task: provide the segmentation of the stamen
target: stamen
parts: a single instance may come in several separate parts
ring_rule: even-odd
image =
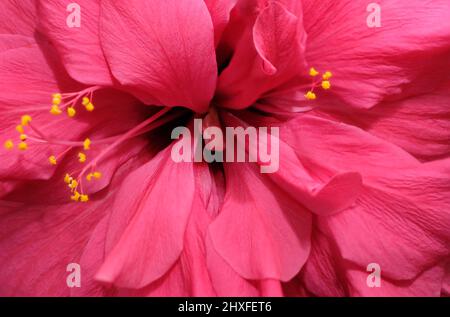
[[[31,116],[27,115],[23,115],[21,119],[21,125],[24,126],[28,126],[29,124],[32,120]]]
[[[324,90],[327,90],[331,88],[331,84],[330,81],[322,81],[321,85]]]
[[[12,150],[14,148],[14,144],[12,140],[8,140],[4,143],[4,147],[8,150]]]
[[[18,146],[18,148],[19,150],[24,151],[28,149],[28,146],[26,142],[20,142]]]
[[[64,177],[64,182],[70,190],[70,200],[78,202],[88,202],[90,199],[88,195],[83,192],[83,187],[82,182],[84,175],[87,181],[99,180],[102,176],[102,172],[96,170],[97,164],[106,157],[107,154],[122,143],[137,136],[148,132],[173,119],[175,112],[161,120],[159,119],[171,110],[170,108],[163,108],[152,116],[139,124],[124,134],[96,140],[92,140],[88,137],[82,141],[77,141],[59,140],[47,135],[35,125],[31,123],[32,119],[30,115],[22,115],[20,124],[15,127],[20,141],[17,146],[19,150],[24,151],[28,149],[28,141],[35,145],[57,145],[67,147],[64,151],[58,155],[53,154],[48,157],[48,161],[50,165],[56,166],[61,158],[74,148],[78,148],[84,151],[78,151],[76,155],[79,163],[86,163],[88,158],[85,151],[91,150],[92,146],[104,144],[108,144],[108,146],[89,162],[82,170],[66,173]],[[57,93],[52,95],[52,100],[53,104],[50,113],[54,115],[59,115],[65,110],[70,117],[74,117],[77,112],[76,106],[79,99],[88,112],[94,111],[95,107],[92,101],[93,92],[99,87],[94,87],[81,92],[65,94]],[[13,140],[7,140],[3,145],[7,150],[11,150],[15,147]]]
[[[88,138],[86,138],[83,143],[83,147],[85,151],[90,150],[91,140]]]
[[[74,93],[56,93],[52,95],[52,105],[50,111],[51,114],[56,115],[60,115],[65,110],[70,118],[75,116],[77,112],[76,107],[80,99],[82,100],[81,104],[85,107],[87,111],[92,112],[95,108],[92,99],[94,92],[102,88],[101,86],[94,86],[78,92]]]
[[[24,133],[24,129],[22,125],[18,125],[16,128],[16,131],[20,133],[20,134]]]
[[[318,80],[314,79],[316,77],[320,74],[313,66],[309,71],[309,74],[313,79],[312,83],[310,88],[305,95],[304,95],[306,99],[311,101],[317,99],[317,96],[315,92],[314,93],[315,88],[320,87],[324,90],[329,90],[331,87],[331,83],[329,79],[332,77],[332,73],[330,71],[326,71],[322,76],[322,80]]]
[[[67,113],[69,117],[74,117],[76,113],[76,112],[75,108],[71,107],[68,107],[67,109]]]
[[[55,156],[53,155],[49,157],[49,163],[52,165],[57,165],[57,160]]]
[[[79,153],[78,154],[78,159],[80,163],[85,163],[87,158],[86,154],[85,154],[81,152]]]

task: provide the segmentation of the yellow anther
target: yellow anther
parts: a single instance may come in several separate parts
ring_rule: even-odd
[[[8,140],[4,143],[4,147],[8,150],[9,150],[13,149],[14,145],[13,141],[12,140]]]
[[[61,99],[62,97],[63,96],[59,93],[56,93],[52,95],[53,99]]]
[[[87,105],[85,105],[86,110],[90,112],[94,111],[95,107],[94,106],[90,101]]]
[[[310,67],[309,75],[313,77],[317,77],[315,76],[319,75],[319,73],[313,66],[311,69]]]
[[[309,91],[305,94],[305,98],[309,100],[315,100],[316,98],[316,94],[314,92],[310,91]]]
[[[331,84],[330,81],[326,80],[327,81],[322,81],[321,85],[323,89],[327,90],[331,88]]]
[[[22,141],[26,141],[27,139],[27,135],[23,134],[20,134],[20,140]]]
[[[29,115],[25,115],[21,117],[21,125],[24,126],[28,126],[29,124],[32,120],[31,116]]]
[[[85,154],[81,152],[79,153],[78,154],[78,159],[80,163],[85,163],[87,158],[86,154]]]
[[[75,108],[72,107],[68,107],[67,109],[67,113],[69,117],[74,117],[76,115],[76,111]]]
[[[78,182],[74,179],[73,178],[69,184],[69,188],[74,189],[76,189],[78,186]]]
[[[100,172],[95,172],[93,173],[89,173],[86,177],[86,178],[88,181],[92,181],[92,178],[99,179],[102,177],[102,173]]]
[[[73,195],[71,196],[71,200],[78,202],[79,201],[81,196],[79,192],[75,191]]]
[[[83,97],[82,102],[83,105],[86,106],[90,103],[90,99],[87,97]]]
[[[55,156],[53,155],[48,158],[50,159],[48,159],[50,164],[53,165],[57,165],[57,160]]]
[[[53,97],[52,101],[53,105],[56,105],[57,106],[61,104],[61,98],[59,98]]]
[[[323,79],[326,80],[330,79],[333,75],[330,71],[326,71],[323,75]]]
[[[80,201],[83,202],[88,202],[89,200],[89,196],[87,195],[81,195],[80,197]]]
[[[28,149],[28,147],[27,143],[23,142],[20,142],[18,146],[19,150],[24,151]]]
[[[53,105],[51,108],[50,113],[54,115],[58,115],[62,114],[62,110],[60,109],[58,105]]]
[[[16,131],[22,134],[23,132],[24,134],[24,129],[22,125],[18,125],[17,127],[16,125]]]
[[[83,143],[84,150],[90,150],[91,140],[88,138],[86,138]]]
[[[70,184],[71,183],[73,179],[70,175],[66,173],[64,179],[64,181],[66,184]]]

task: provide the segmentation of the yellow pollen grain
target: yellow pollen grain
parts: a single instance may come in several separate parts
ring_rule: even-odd
[[[87,105],[85,105],[86,110],[89,112],[90,112],[94,111],[95,107],[94,106],[90,101]]]
[[[78,186],[78,182],[76,180],[72,179],[72,180],[69,184],[69,188],[74,189],[76,189]]]
[[[22,141],[26,141],[27,139],[27,135],[23,134],[20,134],[20,140]]]
[[[322,81],[321,85],[323,89],[327,90],[331,88],[331,84],[330,81],[326,80],[327,81]]]
[[[27,143],[23,142],[20,142],[18,146],[19,150],[24,151],[28,149],[28,147]]]
[[[22,125],[17,125],[16,127],[16,131],[22,134],[23,132],[24,134],[24,129]]]
[[[95,179],[100,179],[102,177],[102,173],[100,172],[95,172],[94,171],[93,176]]]
[[[323,75],[323,79],[326,80],[330,79],[333,75],[330,71],[326,71]]]
[[[83,202],[88,202],[89,200],[89,196],[87,195],[81,195],[80,197],[80,201]]]
[[[305,94],[305,98],[309,100],[315,100],[316,98],[316,94],[314,92],[310,91],[309,91]]]
[[[58,115],[62,114],[62,110],[57,106],[59,105],[53,105],[51,108],[50,113],[54,115]]]
[[[53,105],[59,106],[61,103],[61,99],[55,98],[53,98],[52,101]]]
[[[88,138],[86,138],[83,143],[83,146],[84,150],[90,150],[91,140]]]
[[[73,179],[70,175],[66,173],[64,179],[64,181],[66,184],[70,184],[71,183]]]
[[[75,191],[73,195],[71,196],[71,200],[78,202],[79,201],[81,196],[79,192]]]
[[[78,154],[78,159],[80,163],[85,163],[87,158],[86,154],[85,154],[81,152],[79,153]]]
[[[8,140],[4,143],[4,147],[8,150],[12,150],[14,146],[14,144],[12,140]]]
[[[319,73],[313,66],[311,69],[310,67],[309,75],[313,77],[317,77],[315,76],[319,75]]]
[[[28,126],[29,124],[32,120],[31,116],[29,115],[23,115],[21,118],[21,125],[24,126]]]
[[[68,107],[67,109],[67,113],[69,117],[74,117],[76,115],[76,111],[75,108],[72,107]]]
[[[90,99],[87,97],[83,97],[82,102],[83,105],[86,106],[90,103]]]
[[[53,155],[48,158],[50,159],[48,159],[50,164],[53,165],[57,165],[57,160],[55,156]]]

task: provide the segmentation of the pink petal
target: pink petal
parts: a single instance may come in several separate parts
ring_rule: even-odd
[[[10,34],[21,35],[33,38],[37,21],[36,12],[36,0],[4,0],[0,2],[0,35]]]
[[[308,63],[321,71],[331,70],[334,75],[332,92],[352,106],[367,109],[388,98],[412,95],[428,91],[437,86],[440,81],[447,76],[449,64],[450,17],[450,8],[447,0],[438,0],[425,3],[420,0],[406,1],[397,1],[381,0],[376,2],[381,8],[381,28],[371,28],[365,23],[370,13],[366,10],[369,3],[361,0],[351,1],[338,1],[328,0],[319,2],[312,0],[303,0],[305,16],[305,28],[308,35],[307,56]]]
[[[327,175],[316,175],[312,170],[307,168],[301,160],[302,150],[294,144],[299,140],[297,133],[292,130],[281,127],[282,135],[278,138],[279,148],[279,169],[267,175],[285,192],[311,211],[320,215],[328,215],[336,213],[345,209],[353,204],[358,196],[362,187],[361,176],[357,173],[350,171],[344,171],[337,173],[327,173]],[[247,123],[228,113],[222,111],[222,118],[224,123],[230,127],[235,127],[239,126],[247,128]],[[247,113],[242,113],[241,117],[252,120],[257,125],[272,125],[276,128],[280,123],[274,124],[258,117],[253,118]],[[260,144],[268,144],[265,138],[263,137],[259,139]],[[285,140],[289,142],[293,138],[292,146],[283,140]],[[260,165],[264,164],[258,161]]]
[[[394,143],[418,158],[425,160],[431,160],[446,157],[450,152],[450,109],[448,106],[450,98],[450,84],[448,82],[443,84],[440,88],[432,92],[393,102],[385,102],[378,105],[369,112],[362,113],[358,111],[337,114],[338,118],[350,123],[364,128],[371,133],[390,142]]]
[[[213,23],[214,27],[215,39],[215,46],[217,46],[221,38],[222,34],[226,27],[229,21],[230,17],[230,13],[236,4],[237,0],[204,0],[207,6],[211,16]]]
[[[79,263],[81,253],[93,229],[102,216],[110,207],[111,199],[99,200],[86,205],[68,203],[52,205],[46,203],[44,199],[53,194],[54,192],[47,191],[47,195],[41,199],[41,203],[31,204],[25,202],[17,203],[0,202],[0,265],[2,269],[0,276],[0,296],[68,296],[71,292],[66,283],[66,279],[70,272],[66,272],[67,265],[71,263]]]
[[[302,13],[301,8],[294,12],[289,11],[284,5],[278,2],[269,2],[254,20],[252,17],[253,11],[245,6],[240,10],[236,10],[234,19],[230,21],[229,34],[242,34],[239,40],[234,43],[234,54],[229,65],[219,77],[217,100],[222,106],[237,109],[242,109],[251,105],[265,93],[293,79],[305,65],[303,53],[306,36],[302,27]]]
[[[352,291],[351,296],[376,297],[440,297],[440,289],[443,277],[443,268],[440,266],[435,266],[422,273],[416,278],[414,280],[397,282],[383,277],[383,271],[381,271],[381,287],[367,287],[367,278],[370,272],[350,270],[348,274],[349,278],[349,282],[352,286]]]
[[[81,23],[80,27],[69,27],[66,22],[70,12],[67,11],[68,5],[75,2],[70,0],[46,0],[39,3],[39,19],[40,25],[39,29],[50,39],[57,49],[68,72],[74,79],[85,84],[92,85],[112,85],[112,80],[109,69],[101,48],[99,34],[100,4],[100,0],[81,0],[76,2],[81,8]]]
[[[96,276],[97,280],[128,288],[142,288],[164,275],[177,260],[182,252],[185,229],[192,206],[194,192],[193,173],[192,164],[174,163],[170,158],[170,147],[149,163],[143,166],[131,174],[122,186],[113,208],[120,213],[119,225],[111,224],[107,247],[110,250],[105,262]],[[148,240],[153,242],[148,244]]]
[[[338,245],[344,258],[355,262],[362,268],[373,262],[380,264],[385,276],[396,280],[411,279],[428,268],[446,259],[450,250],[449,245],[450,238],[448,230],[450,226],[449,199],[450,186],[448,182],[450,161],[443,161],[401,171],[390,171],[389,175],[383,176],[366,181],[366,188],[354,207],[350,208],[346,211],[332,217],[320,219],[320,228],[331,234]]]
[[[112,72],[121,84],[134,92],[148,104],[153,104],[169,106],[185,106],[197,112],[202,112],[206,111],[213,96],[216,83],[217,71],[214,48],[213,27],[209,13],[203,0],[170,0],[166,1],[152,0],[133,0],[126,3],[103,1],[102,6],[101,39],[103,48]]]
[[[221,213],[210,226],[210,233],[213,245],[217,252],[243,277],[249,279],[274,279],[286,281],[292,278],[300,269],[306,260],[309,252],[309,241],[311,221],[311,215],[273,184],[263,178],[256,169],[248,164],[226,164],[227,192]]]
[[[288,122],[281,132],[280,138],[293,148],[307,168],[313,170],[317,176],[322,177],[333,175],[337,172],[359,172],[364,178],[385,175],[387,170],[401,169],[411,167],[417,167],[419,162],[403,150],[368,133],[358,128],[338,122],[309,115],[301,115]]]

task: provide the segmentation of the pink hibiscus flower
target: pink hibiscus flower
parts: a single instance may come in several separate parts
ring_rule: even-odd
[[[0,295],[19,296],[416,296],[450,295],[450,256],[450,8],[447,0],[377,1],[382,9],[381,28],[367,27],[366,0],[138,0],[124,1],[76,0],[81,10],[80,28],[67,25],[69,0],[5,0],[0,2],[0,135],[6,146],[0,154]],[[279,127],[279,170],[269,174],[259,173],[263,162],[245,163],[174,162],[170,154],[179,141],[171,140],[171,130],[179,126],[192,127],[194,118],[202,118],[209,127]],[[78,263],[82,284],[69,288],[67,266]],[[370,285],[366,268],[375,262],[381,270],[381,286]]]

